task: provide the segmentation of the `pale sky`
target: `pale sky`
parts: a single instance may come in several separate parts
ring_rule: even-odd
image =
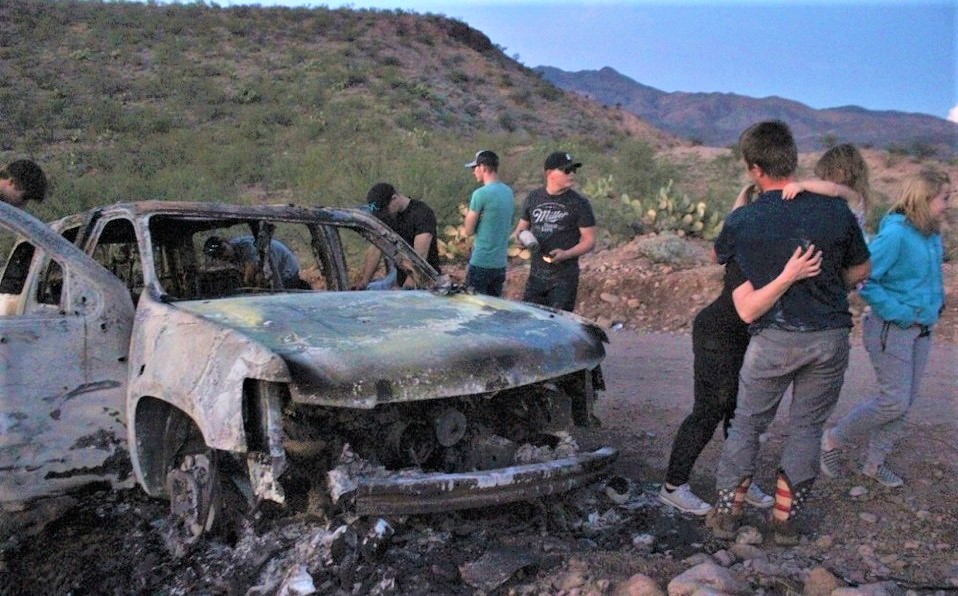
[[[567,71],[594,70],[609,66],[640,83],[668,92],[726,92],[756,97],[779,96],[819,108],[855,105],[872,110],[918,112],[958,120],[958,0],[860,0],[774,1],[724,0],[720,2],[673,0],[669,2],[569,0],[358,0],[350,2],[305,2],[301,0],[221,0],[219,6],[242,4],[400,9],[455,17],[478,29],[526,66],[550,65]]]

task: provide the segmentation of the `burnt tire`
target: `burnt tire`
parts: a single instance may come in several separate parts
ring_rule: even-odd
[[[207,446],[200,431],[190,418],[179,412],[174,412],[168,419],[164,441],[167,470],[165,482],[166,493],[170,501],[169,527],[166,538],[171,551],[176,556],[183,556],[205,536],[216,536],[235,541],[236,531],[245,501],[233,484],[223,473],[224,463],[230,463],[225,455]]]

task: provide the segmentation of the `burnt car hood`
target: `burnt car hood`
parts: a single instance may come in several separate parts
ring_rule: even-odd
[[[604,357],[604,332],[584,319],[518,302],[465,293],[447,295],[418,291],[325,292],[284,294],[179,302],[177,307],[243,334],[283,357],[293,379],[293,398],[304,403],[370,408],[379,403],[411,401],[484,393],[529,384],[597,366]]]

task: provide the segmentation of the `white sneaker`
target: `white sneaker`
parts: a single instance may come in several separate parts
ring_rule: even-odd
[[[750,484],[745,497],[745,502],[755,507],[765,509],[772,507],[774,503],[774,498],[764,493],[756,483]]]
[[[705,516],[713,507],[702,500],[693,493],[688,482],[678,487],[671,491],[667,490],[664,484],[661,489],[659,495],[661,501],[666,504],[674,507],[684,512],[699,516]]]

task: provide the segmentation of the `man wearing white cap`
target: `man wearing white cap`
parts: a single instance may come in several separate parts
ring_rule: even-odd
[[[465,164],[483,186],[473,192],[464,221],[465,235],[476,234],[467,271],[466,284],[478,293],[501,297],[506,276],[507,254],[515,202],[513,191],[509,186],[499,180],[498,174],[499,158],[493,151],[479,150],[472,162]]]

